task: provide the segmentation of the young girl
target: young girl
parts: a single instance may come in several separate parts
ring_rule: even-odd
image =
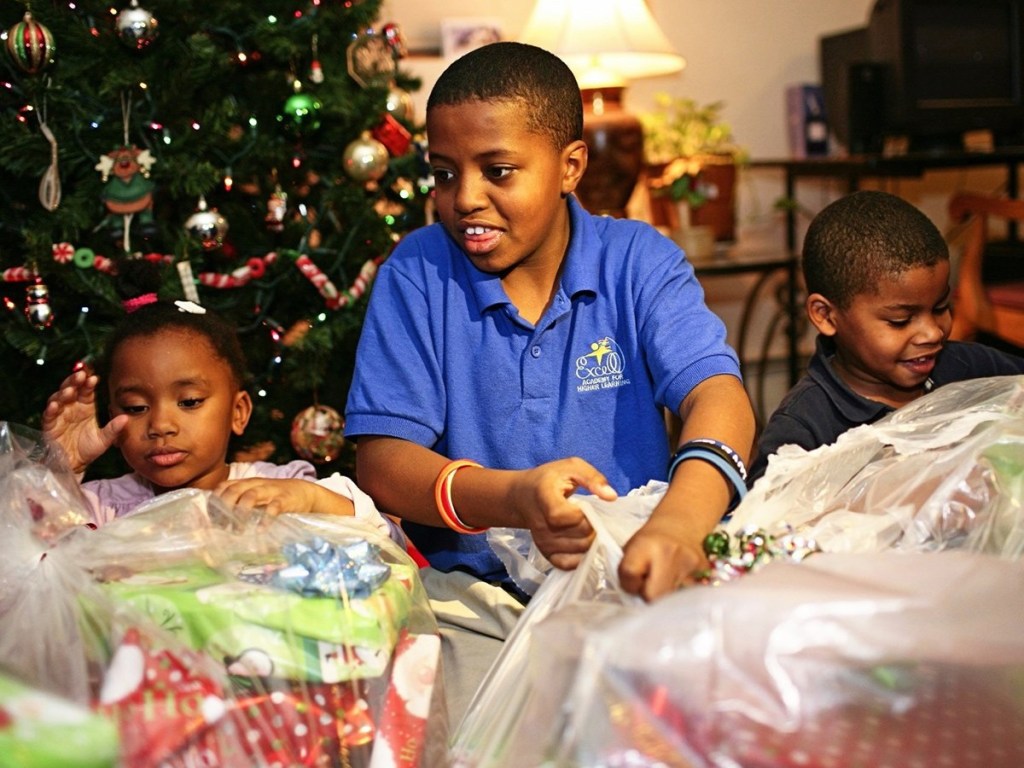
[[[405,542],[397,525],[380,515],[372,502],[350,479],[337,474],[318,482],[313,466],[303,460],[280,465],[264,462],[226,462],[230,438],[243,433],[252,412],[252,402],[244,387],[248,369],[235,330],[220,318],[191,302],[160,301],[152,290],[124,302],[128,314],[111,335],[94,373],[75,371],[50,398],[43,413],[43,433],[63,448],[72,469],[79,474],[110,447],[117,444],[132,472],[118,478],[88,481],[82,487],[99,525],[126,514],[154,496],[183,487],[212,491],[230,505],[250,509],[261,507],[274,514],[282,512],[321,512],[366,518],[397,540]],[[96,389],[100,380],[106,383],[111,419],[101,428],[97,420]]]

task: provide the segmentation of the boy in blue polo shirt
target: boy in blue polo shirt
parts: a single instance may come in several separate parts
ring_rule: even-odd
[[[870,424],[941,385],[967,379],[1024,373],[1024,359],[980,344],[947,340],[952,326],[949,249],[939,230],[922,212],[900,197],[879,191],[859,191],[831,203],[816,215],[805,236],[802,265],[807,290],[806,313],[819,333],[808,372],[783,399],[770,418],[758,441],[757,454],[747,479],[750,486],[765,473],[769,459],[782,445],[793,444],[808,450],[833,443],[845,431],[864,424]]]
[[[518,43],[495,43],[468,53],[445,69],[427,100],[427,130],[439,222],[410,234],[397,247],[378,273],[361,337],[346,412],[346,435],[357,439],[357,480],[382,510],[398,516],[411,539],[432,566],[422,572],[445,638],[446,686],[453,716],[458,716],[521,610],[508,575],[481,532],[491,526],[528,528],[538,548],[558,568],[574,568],[594,538],[589,523],[568,497],[578,491],[608,499],[649,482],[673,474],[669,488],[652,517],[626,545],[620,573],[623,589],[651,600],[677,588],[705,563],[701,542],[726,511],[753,440],[754,418],[723,323],[705,306],[700,286],[679,248],[645,223],[588,215],[572,194],[587,167],[579,86],[564,62],[542,49]],[[665,408],[682,417],[681,453],[673,457],[665,426]]]

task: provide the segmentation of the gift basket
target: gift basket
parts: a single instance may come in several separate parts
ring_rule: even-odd
[[[925,552],[956,548],[1017,558],[1024,552],[1024,520],[1020,513],[1024,490],[1024,376],[1005,376],[951,383],[901,408],[875,424],[858,427],[841,435],[835,443],[809,452],[787,445],[769,460],[768,469],[736,509],[724,529],[731,534],[758,528],[778,537],[796,531],[828,552],[865,552],[890,550]]]
[[[186,489],[158,496],[132,514],[96,529],[81,503],[74,480],[56,457],[42,454],[29,435],[0,429],[0,462],[0,625],[0,668],[29,686],[80,705],[117,730],[116,766],[364,766],[371,768],[447,765],[447,727],[440,673],[440,638],[414,563],[400,547],[363,520],[323,515],[264,516],[229,508],[208,492]]]
[[[540,586],[455,734],[453,756],[459,768],[530,766],[616,768],[867,768],[946,765],[1009,768],[1024,765],[1024,592],[1024,377],[1001,377],[945,386],[874,425],[858,428],[819,450],[784,449],[729,519],[704,542],[711,566],[696,585],[647,606],[621,593],[614,574],[630,526],[609,537],[606,523],[636,509],[629,497],[585,507],[598,539],[576,572],[549,571],[524,544],[502,534],[495,544],[512,573],[518,567]],[[632,521],[633,531],[658,498],[656,490]]]
[[[556,738],[539,748],[548,766],[714,768],[904,768],[908,766],[975,766],[1015,768],[1024,764],[1024,637],[1019,620],[1024,613],[1024,564],[987,555],[955,551],[936,553],[818,554],[799,564],[779,561],[719,587],[697,587],[679,592],[587,635],[571,687],[557,694],[564,699],[564,718]]]

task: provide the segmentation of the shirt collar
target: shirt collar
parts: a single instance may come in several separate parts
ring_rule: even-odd
[[[848,422],[871,423],[893,410],[890,406],[865,398],[858,394],[840,377],[833,364],[836,349],[832,339],[819,334],[816,340],[816,353],[809,366],[809,372],[819,383],[834,406]]]
[[[571,299],[581,292],[596,293],[599,283],[601,259],[587,258],[587,254],[593,254],[601,248],[601,242],[591,217],[583,208],[574,195],[570,195],[567,202],[570,216],[570,238],[563,265],[559,291]],[[507,305],[511,303],[502,285],[500,276],[478,270],[460,250],[456,249],[467,269],[470,285],[480,312]]]

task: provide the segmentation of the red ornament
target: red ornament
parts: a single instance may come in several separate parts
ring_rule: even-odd
[[[390,113],[386,113],[381,123],[371,131],[373,137],[385,146],[392,157],[398,157],[405,154],[408,150],[411,142],[411,133]]]
[[[49,29],[35,21],[30,12],[26,12],[22,21],[8,29],[6,47],[16,66],[24,72],[30,74],[38,73],[53,61],[56,49],[53,37]]]

